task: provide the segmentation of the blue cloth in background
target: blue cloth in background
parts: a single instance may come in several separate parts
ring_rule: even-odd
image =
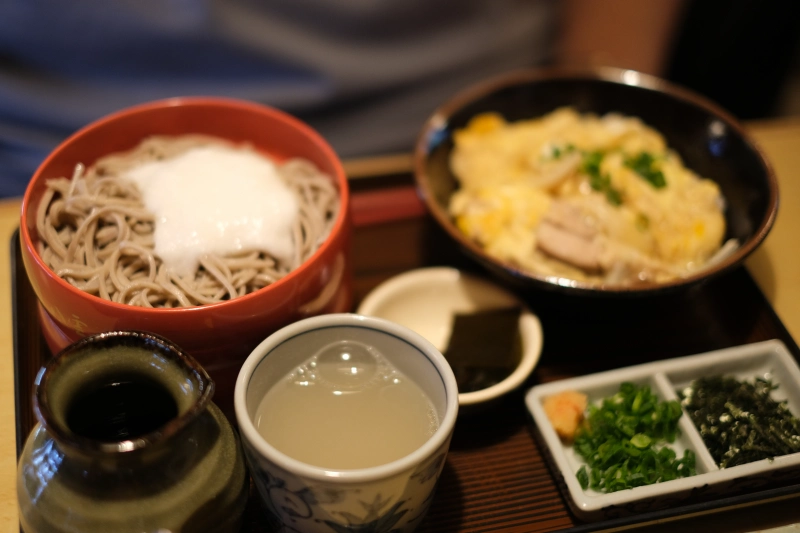
[[[57,144],[79,128],[111,112],[142,102],[175,96],[208,95],[248,99],[276,107],[304,119],[317,129],[343,158],[410,149],[423,122],[439,104],[473,82],[510,69],[544,63],[550,59],[555,27],[554,0],[357,0],[334,2],[326,0],[261,1],[251,0],[81,0],[5,0],[0,3],[0,196],[20,196],[36,167]]]

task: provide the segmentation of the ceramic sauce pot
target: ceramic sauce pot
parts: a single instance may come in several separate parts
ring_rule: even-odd
[[[211,401],[215,385],[206,372],[191,357],[162,337],[141,332],[111,332],[88,337],[64,349],[37,375],[33,405],[38,421],[27,440],[18,465],[17,487],[21,526],[26,533],[97,532],[228,532],[238,530],[248,494],[248,479],[238,437],[220,410]]]

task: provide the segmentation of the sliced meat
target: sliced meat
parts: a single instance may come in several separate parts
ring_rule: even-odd
[[[591,223],[589,218],[580,207],[565,201],[554,201],[545,215],[544,219],[552,224],[584,238],[593,238],[598,232],[596,226]]]
[[[604,247],[601,241],[596,237],[585,237],[558,226],[546,220],[539,225],[537,232],[537,246],[545,253],[565,262],[587,271],[596,271],[601,270],[603,257]]]

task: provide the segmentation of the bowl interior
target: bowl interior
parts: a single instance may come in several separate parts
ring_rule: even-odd
[[[449,166],[453,132],[464,127],[474,115],[489,111],[499,112],[509,121],[538,117],[563,106],[573,106],[578,112],[602,114],[615,112],[638,117],[663,135],[668,145],[680,155],[687,167],[719,184],[726,201],[726,239],[735,238],[742,244],[735,254],[716,268],[694,276],[700,277],[738,263],[761,242],[771,228],[777,209],[777,182],[767,161],[733,117],[705,99],[656,79],[630,71],[609,70],[595,73],[570,74],[530,71],[514,73],[481,84],[458,95],[441,107],[429,120],[420,134],[415,153],[415,173],[418,185],[428,206],[439,223],[474,256],[491,269],[512,273],[517,280],[526,279],[552,286],[542,277],[517,272],[515,267],[503,264],[484,253],[480,247],[468,241],[452,223],[447,211],[450,197],[459,185]],[[653,289],[685,283],[680,281],[648,286]]]
[[[346,201],[346,179],[337,156],[318,134],[299,120],[281,111],[249,102],[219,98],[178,98],[149,103],[117,112],[87,126],[63,142],[38,168],[29,185],[23,201],[23,239],[37,241],[35,227],[36,207],[45,191],[45,182],[49,179],[65,176],[71,176],[77,163],[89,166],[102,156],[132,149],[144,139],[154,135],[207,134],[240,143],[246,143],[279,161],[292,157],[302,157],[311,161],[321,170],[332,177],[341,191],[343,206]]]

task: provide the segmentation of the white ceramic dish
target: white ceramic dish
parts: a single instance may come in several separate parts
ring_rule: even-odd
[[[587,394],[591,404],[619,391],[620,382],[629,381],[639,384],[647,383],[662,400],[678,399],[676,391],[686,387],[694,378],[723,374],[750,381],[758,376],[772,379],[780,387],[771,394],[775,400],[786,400],[793,414],[800,415],[800,369],[782,342],[772,340],[690,356],[661,361],[539,385],[527,392],[525,400],[546,454],[559,474],[559,485],[574,512],[584,520],[605,519],[687,503],[749,487],[757,487],[772,481],[796,476],[800,467],[800,452],[723,469],[718,468],[689,417],[685,414],[678,423],[682,434],[672,446],[680,458],[687,447],[696,453],[696,476],[605,494],[581,488],[575,474],[583,462],[570,446],[562,443],[545,414],[542,405],[544,398],[565,390],[576,390]]]
[[[376,530],[411,531],[417,527],[427,513],[447,455],[458,412],[457,386],[455,377],[444,357],[420,335],[393,322],[352,314],[330,314],[303,319],[278,330],[258,345],[247,358],[238,376],[234,393],[234,406],[243,447],[253,480],[265,506],[284,525],[276,530],[289,532],[328,533],[339,531],[372,531]],[[363,468],[337,469],[308,464],[286,454],[266,440],[257,429],[258,408],[270,389],[282,378],[309,359],[310,355],[326,350],[343,360],[351,360],[344,349],[351,343],[379,353],[407,379],[414,382],[429,399],[438,420],[438,427],[420,447],[408,454],[388,463]],[[348,380],[340,381],[341,375],[329,390],[348,385]],[[325,387],[325,379],[321,379],[316,386]]]
[[[357,310],[359,314],[387,319],[412,329],[430,341],[440,351],[444,351],[448,343],[455,314],[517,306],[522,309],[519,325],[522,342],[522,355],[519,364],[513,372],[501,382],[481,390],[459,394],[459,406],[469,409],[498,398],[520,386],[533,370],[541,355],[543,336],[539,320],[516,296],[493,283],[448,267],[432,267],[413,270],[394,277],[377,286],[363,301]]]

